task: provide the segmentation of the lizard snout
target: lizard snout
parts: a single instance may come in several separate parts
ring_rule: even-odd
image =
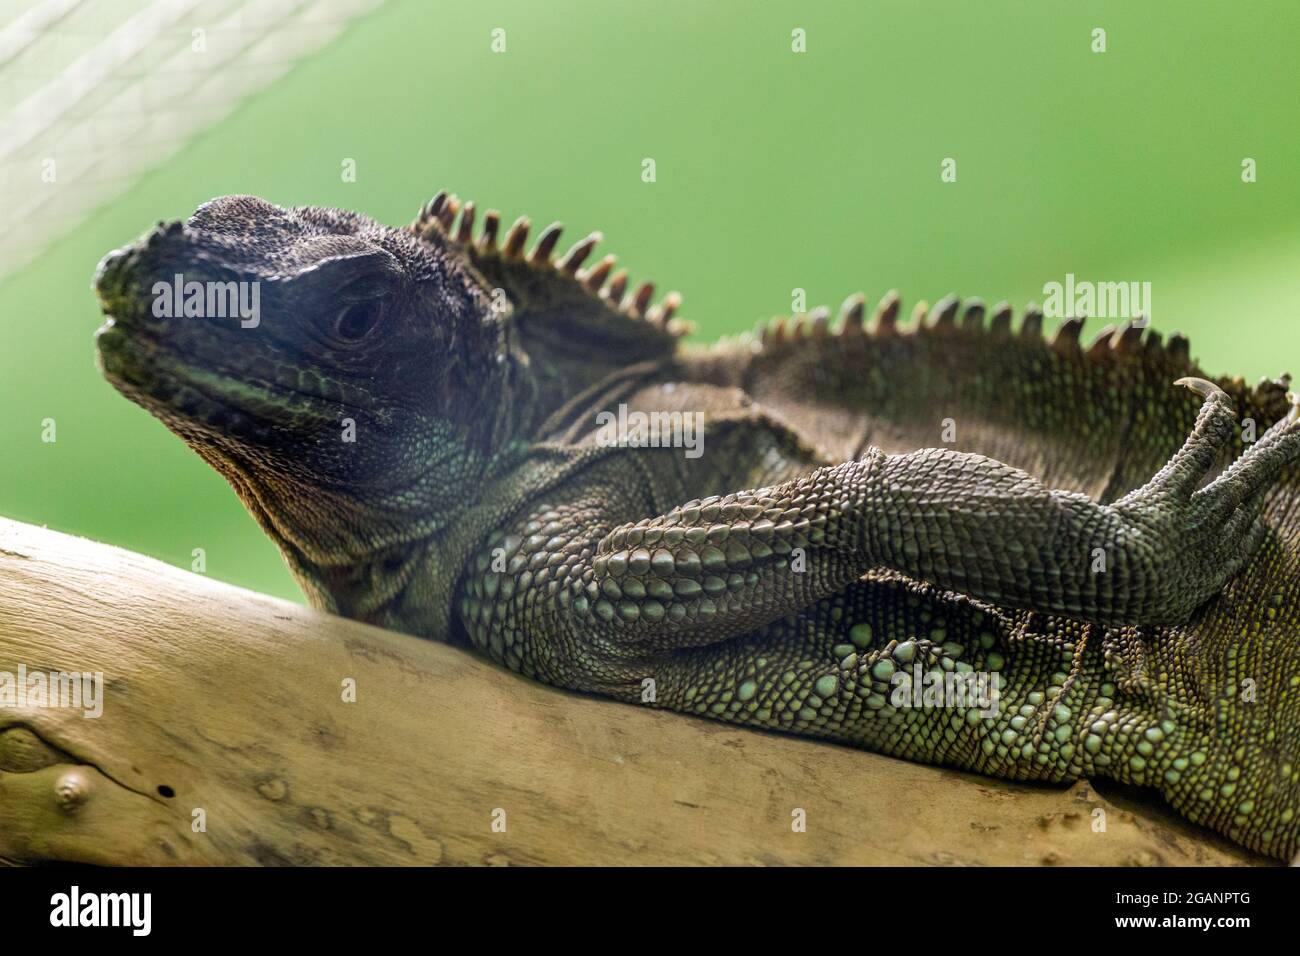
[[[171,280],[173,276],[162,273],[173,271],[163,267],[168,258],[168,247],[183,235],[184,228],[179,221],[168,223],[160,221],[155,228],[135,242],[112,251],[103,257],[97,266],[92,285],[99,298],[102,312],[115,318],[117,324],[159,326],[157,309],[152,308],[157,292],[155,279]]]

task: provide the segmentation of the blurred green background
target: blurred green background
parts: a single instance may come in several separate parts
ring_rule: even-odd
[[[898,288],[908,303],[953,291],[1023,305],[1070,271],[1081,279],[1152,282],[1152,323],[1163,332],[1182,329],[1207,370],[1255,376],[1300,369],[1300,124],[1299,5],[1270,3],[850,2],[769,3],[663,0],[653,3],[392,0],[154,170],[0,287],[0,450],[0,514],[104,540],[189,568],[191,549],[204,547],[210,576],[301,600],[279,557],[221,479],[147,414],[116,395],[94,369],[91,335],[101,320],[88,283],[98,258],[163,218],[181,218],[216,194],[253,193],[278,203],[337,205],[403,224],[440,187],[538,223],[561,218],[576,237],[596,227],[632,272],[684,293],[683,313],[707,340],[790,310],[791,289],[806,288],[810,305]],[[957,159],[957,183],[939,181],[944,157]],[[57,421],[57,443],[39,440],[44,418]],[[506,30],[506,53],[491,52],[490,31]],[[656,160],[657,182],[641,182],[642,159]],[[1242,160],[1257,162],[1258,182],[1242,183]],[[806,30],[807,53],[790,50],[794,28]],[[1096,27],[1106,29],[1106,53],[1091,50]],[[342,182],[341,163],[356,160],[356,182]]]

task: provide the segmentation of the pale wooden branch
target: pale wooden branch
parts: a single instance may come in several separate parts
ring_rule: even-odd
[[[0,709],[0,857],[13,862],[74,861],[109,864],[503,864],[615,864],[1242,863],[1257,859],[1149,804],[1116,806],[1083,783],[1068,789],[1023,786],[554,690],[515,676],[458,649],[373,628],[217,582],[114,548],[0,518],[0,670],[104,672],[106,704],[98,720],[69,709]],[[343,682],[356,680],[357,702],[343,701]],[[1093,811],[1105,810],[1106,832],[1093,832]],[[806,833],[792,829],[796,809],[806,813]],[[196,810],[201,810],[206,832],[195,832]],[[505,832],[493,830],[504,810]]]

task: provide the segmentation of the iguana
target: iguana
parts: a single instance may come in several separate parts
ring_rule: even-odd
[[[1025,781],[1105,777],[1156,789],[1183,815],[1280,859],[1300,848],[1299,434],[1287,380],[1205,380],[1185,340],[1126,323],[1080,346],[1080,319],[1067,319],[1048,342],[1032,307],[1013,332],[1011,308],[948,298],[900,323],[898,296],[889,293],[867,318],[864,298],[851,296],[834,322],[823,308],[705,347],[685,345],[675,293],[654,304],[651,284],[631,286],[610,255],[587,267],[598,233],[555,258],[560,225],[546,227],[530,252],[526,217],[502,233],[500,215],[441,192],[401,229],[335,208],[282,208],[250,196],[219,197],[104,258],[94,280],[107,321],[97,333],[100,367],[117,390],[155,415],[225,477],[282,553],[313,606],[408,633],[470,645],[510,669],[551,684],[756,727],[841,741],[905,758]],[[249,322],[217,308],[232,282],[256,284],[261,313]],[[996,700],[961,700],[959,679],[944,675],[983,675],[996,682]],[[159,319],[155,306],[183,276],[190,317]]]

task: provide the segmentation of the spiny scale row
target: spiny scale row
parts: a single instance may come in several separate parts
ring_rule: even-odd
[[[821,307],[793,317],[780,317],[760,324],[757,335],[764,348],[805,340],[820,340],[831,336],[852,337],[862,335],[885,336],[910,330],[899,328],[900,300],[896,292],[890,291],[877,305],[869,321],[866,317],[866,300],[860,292],[846,299],[840,309],[838,320],[832,327],[829,308]],[[1188,359],[1190,354],[1188,339],[1176,331],[1165,344],[1158,332],[1148,328],[1144,320],[1127,320],[1119,326],[1107,325],[1085,349],[1080,345],[1083,318],[1064,319],[1048,343],[1052,349],[1065,354],[1085,351],[1091,358],[1107,353],[1134,354],[1143,348],[1153,351],[1163,349],[1176,358]],[[1007,302],[994,305],[989,323],[985,323],[986,306],[978,299],[967,300],[964,305],[956,296],[947,296],[931,307],[920,301],[913,310],[910,331],[914,333],[943,333],[957,330],[982,333],[997,337],[1012,337],[1013,310]],[[1043,312],[1032,303],[1026,309],[1018,331],[1019,338],[1041,341],[1043,334]]]
[[[629,318],[643,320],[677,337],[690,332],[690,324],[673,319],[682,299],[677,292],[668,292],[658,304],[651,304],[655,289],[653,283],[646,281],[629,290],[627,269],[613,270],[616,256],[606,255],[588,269],[581,268],[603,236],[596,231],[577,242],[556,261],[551,260],[564,226],[557,222],[545,227],[531,252],[524,252],[531,225],[528,217],[521,215],[506,232],[498,245],[501,220],[498,210],[489,210],[484,214],[482,232],[476,242],[473,235],[476,218],[475,203],[461,200],[442,189],[424,206],[413,227],[417,233],[427,237],[433,229],[479,256],[499,255],[502,259],[522,261],[537,269],[550,269],[574,279],[590,294],[602,300],[614,311]]]

